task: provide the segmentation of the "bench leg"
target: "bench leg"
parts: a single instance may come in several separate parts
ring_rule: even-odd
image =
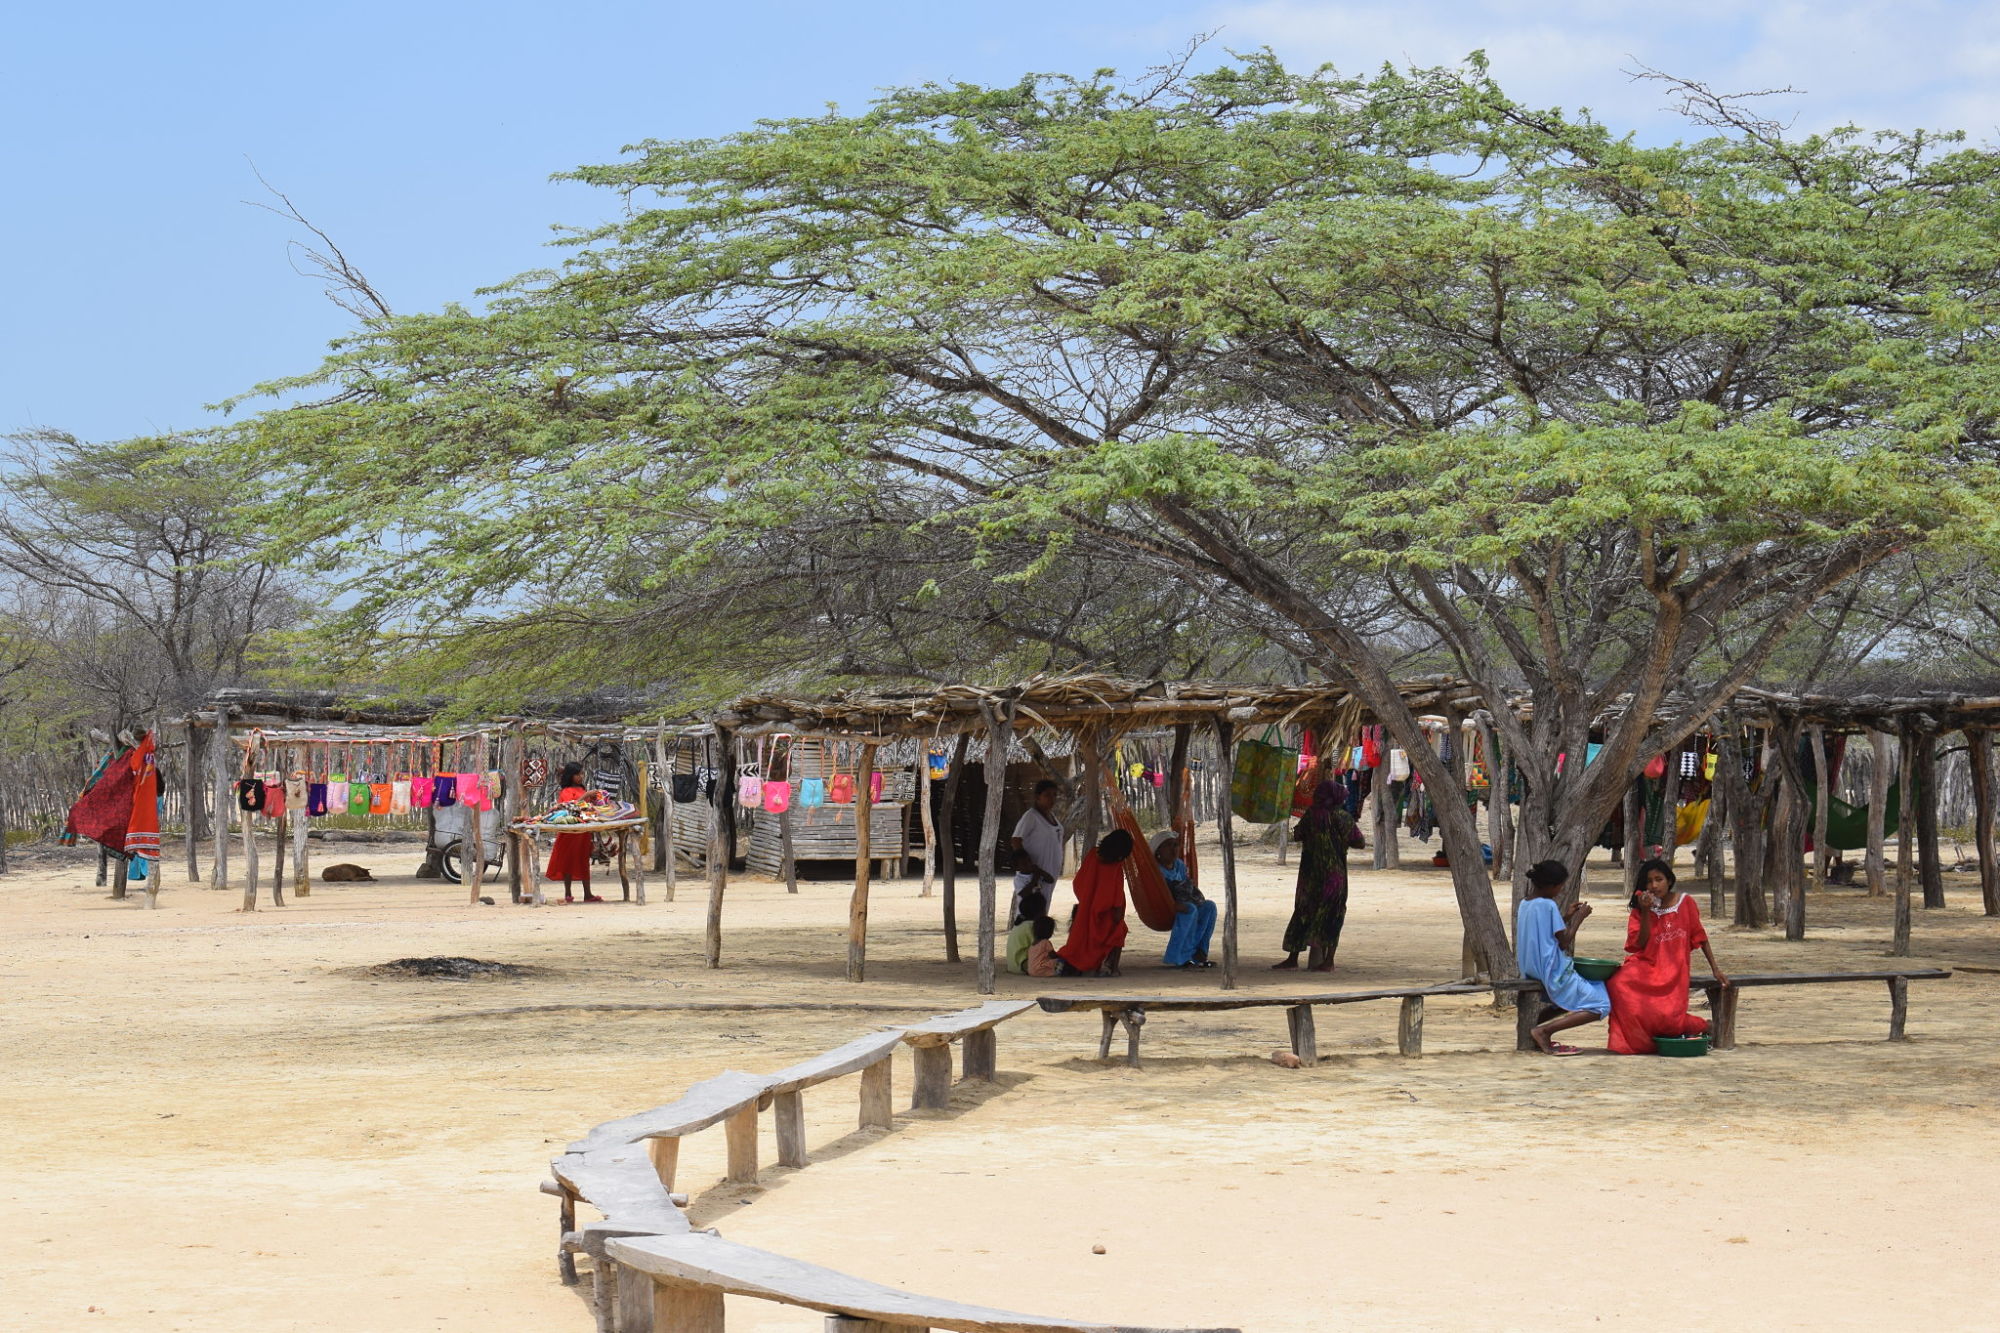
[[[1135,1007],[1122,1012],[1120,1019],[1127,1035],[1127,1049],[1126,1062],[1128,1066],[1135,1069],[1141,1067],[1139,1055],[1141,1032],[1146,1019],[1143,1009]]]
[[[1716,1050],[1733,1050],[1736,1045],[1737,1016],[1741,992],[1733,986],[1721,987],[1719,1007],[1713,1017],[1711,1047]]]
[[[680,1144],[679,1137],[653,1138],[648,1141],[650,1157],[663,1188],[670,1193],[674,1190]]]
[[[717,1289],[666,1283],[654,1283],[651,1295],[647,1333],[724,1333],[724,1296]],[[620,1333],[631,1333],[621,1328]]]
[[[656,1289],[650,1275],[624,1265],[616,1265],[616,1333],[652,1333],[656,1326],[664,1333],[676,1332],[683,1326],[659,1320],[656,1313],[657,1301]]]
[[[908,1325],[861,1319],[838,1315],[827,1315],[824,1325],[825,1333],[928,1333],[928,1330]]]
[[[1908,979],[1899,977],[1887,980],[1891,1002],[1891,1012],[1888,1041],[1906,1041],[1905,1029],[1908,1004]]]
[[[592,1308],[595,1322],[595,1333],[617,1333],[617,1319],[616,1300],[619,1268],[603,1253],[600,1240],[598,1249],[593,1252],[592,1276],[593,1280]]]
[[[1536,1018],[1544,1001],[1544,992],[1538,987],[1530,987],[1519,991],[1516,996],[1517,1012],[1517,1051],[1535,1051],[1539,1049],[1531,1034],[1532,1030],[1536,1025]]]
[[[1099,1060],[1108,1059],[1114,1034],[1120,1017],[1120,1011],[1107,1009],[1101,1012],[1102,1024],[1099,1055]]]
[[[577,1285],[579,1280],[573,1252],[570,1248],[570,1236],[575,1230],[575,1200],[566,1190],[559,1198],[559,1231],[558,1260],[559,1276],[562,1283],[568,1286]]]
[[[725,1124],[727,1163],[726,1181],[730,1183],[750,1183],[756,1180],[758,1172],[758,1114],[754,1103],[727,1120]]]
[[[859,1128],[891,1128],[893,1121],[892,1061],[886,1057],[862,1070],[861,1076]]]
[[[1289,1035],[1292,1050],[1303,1066],[1310,1067],[1316,1065],[1318,1059],[1314,1016],[1310,1006],[1300,1005],[1287,1008],[1287,1019]]]
[[[936,1109],[948,1106],[952,1072],[952,1060],[949,1045],[940,1045],[913,1047],[914,1079],[912,1108],[917,1109]]]
[[[1406,1057],[1421,1057],[1423,1042],[1424,998],[1420,996],[1407,996],[1401,1000],[1398,1027],[1398,1049],[1400,1054]]]
[[[962,1076],[964,1080],[994,1081],[997,1071],[997,1034],[993,1028],[967,1033],[962,1040]]]
[[[805,1142],[802,1093],[794,1091],[778,1094],[773,1101],[773,1117],[778,1165],[786,1167],[802,1167],[808,1164]]]

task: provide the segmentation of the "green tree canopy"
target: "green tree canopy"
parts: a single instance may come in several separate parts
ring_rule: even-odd
[[[1527,786],[1522,856],[1579,860],[1637,769],[1757,675],[1817,603],[1901,549],[1988,545],[1994,534],[1996,154],[1924,133],[1791,137],[1694,87],[1695,138],[1647,146],[1582,116],[1515,104],[1474,60],[1460,69],[1293,72],[1260,54],[1204,74],[1168,71],[1139,84],[1038,75],[1010,87],[932,86],[890,92],[866,112],[768,123],[716,140],[649,143],[575,177],[620,193],[624,217],[573,239],[568,262],[498,290],[488,308],[375,320],[302,381],[322,398],[251,422],[245,446],[290,465],[277,508],[288,542],[355,580],[358,623],[427,633],[469,614],[648,597],[821,515],[880,513],[903,551],[971,536],[1022,586],[1083,559],[1176,579],[1207,607],[1355,687],[1411,751],[1437,802],[1468,934],[1485,967],[1510,966],[1472,818],[1392,686],[1411,648],[1428,645],[1478,684]],[[1563,766],[1596,726],[1606,746],[1599,763]]]

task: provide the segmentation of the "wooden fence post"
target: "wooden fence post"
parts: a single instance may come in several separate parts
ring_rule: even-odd
[[[1002,835],[1002,809],[1005,795],[1007,763],[1015,709],[1012,699],[996,706],[992,701],[981,699],[980,710],[986,721],[988,749],[985,766],[986,787],[979,858],[980,901],[978,930],[977,989],[982,994],[994,993],[996,985],[995,943],[996,887],[996,847]]]
[[[865,981],[867,926],[872,867],[872,819],[873,805],[872,784],[875,768],[877,741],[863,741],[861,767],[857,775],[854,803],[855,837],[854,887],[850,905],[847,969],[847,981],[858,982]]]
[[[1880,730],[1871,730],[1867,733],[1871,751],[1872,765],[1866,835],[1865,872],[1868,897],[1882,897],[1887,895],[1885,850],[1886,836],[1886,809],[1891,780],[1888,735]]]
[[[709,893],[704,938],[705,965],[712,970],[720,967],[722,910],[733,846],[733,824],[729,817],[735,787],[734,736],[725,728],[717,727],[717,782],[712,802],[713,822],[710,840],[708,874]]]
[[[1996,861],[1994,818],[1993,755],[1992,732],[1984,730],[1968,729],[1965,733],[1971,765],[1975,807],[1975,845],[1978,859],[1984,915],[1991,917],[2000,916],[2000,861]]]
[[[957,796],[969,749],[970,733],[960,733],[943,787],[940,812],[942,926],[946,961],[955,963],[960,961],[956,907],[956,883],[958,864],[956,837]]]
[[[233,747],[229,739],[226,708],[218,707],[214,712],[215,734],[211,743],[213,779],[212,787],[213,805],[212,829],[215,847],[213,859],[215,888],[226,891],[229,886],[229,816],[233,802],[231,796],[231,754]]]
[[[1216,784],[1220,858],[1222,863],[1224,898],[1222,988],[1235,989],[1238,978],[1238,897],[1229,775],[1233,761],[1232,725],[1225,716],[1217,716],[1214,725],[1218,749]],[[1381,788],[1386,798],[1386,784]]]

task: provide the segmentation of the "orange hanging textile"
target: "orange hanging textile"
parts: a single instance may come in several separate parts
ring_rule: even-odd
[[[1124,861],[1127,888],[1132,904],[1141,921],[1155,931],[1171,931],[1175,916],[1175,906],[1158,863],[1151,853],[1145,836],[1116,783],[1107,777],[1104,787],[1105,801],[1114,826],[1128,832],[1134,843],[1133,853]]]

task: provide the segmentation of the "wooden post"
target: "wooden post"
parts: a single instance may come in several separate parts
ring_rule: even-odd
[[[970,733],[961,733],[958,737],[950,767],[943,784],[939,814],[942,927],[946,962],[960,962],[956,908],[956,881],[958,868],[956,800],[969,749]]]
[[[130,859],[124,856],[117,856],[115,869],[111,876],[111,890],[110,897],[115,900],[124,900],[128,892]]]
[[[1169,789],[1168,826],[1178,832],[1182,820],[1191,818],[1191,811],[1184,808],[1188,784],[1184,781],[1192,735],[1192,724],[1178,724],[1173,729],[1173,740],[1166,777]]]
[[[284,870],[290,821],[293,817],[288,805],[285,812],[276,822],[273,849],[273,872],[272,901],[274,906],[281,907],[285,905],[283,892]]]
[[[211,743],[212,755],[214,804],[212,826],[215,847],[213,859],[215,888],[226,891],[229,886],[229,820],[233,801],[231,791],[231,761],[233,746],[230,742],[227,723],[228,714],[226,708],[217,708],[213,714],[215,721],[215,736]]]
[[[1916,807],[1918,858],[1922,889],[1922,904],[1925,909],[1940,909],[1946,906],[1939,849],[1938,806],[1938,744],[1936,731],[1921,731],[1917,749],[1917,790],[1921,794]]]
[[[1911,900],[1914,838],[1913,834],[1916,749],[1912,733],[1906,730],[1901,734],[1899,748],[1900,760],[1901,814],[1898,831],[1898,850],[1899,862],[1895,888],[1894,918],[1890,956],[1907,956],[1910,948],[1911,918]]]
[[[708,884],[709,892],[704,940],[705,965],[711,969],[720,968],[722,911],[733,841],[728,815],[734,797],[735,775],[732,734],[725,728],[717,727],[717,780],[713,801],[713,820],[708,857]]]
[[[1828,845],[1830,804],[1832,797],[1833,776],[1829,770],[1829,758],[1824,726],[1815,723],[1809,730],[1814,767],[1815,791],[1812,828],[1814,844],[1812,889],[1824,894],[1831,851]]]
[[[1289,1038],[1292,1050],[1304,1067],[1316,1066],[1318,1060],[1314,1014],[1310,1005],[1289,1006],[1286,1011]]]
[[[796,857],[791,808],[788,804],[778,816],[780,847],[780,862],[781,874],[789,894],[797,894],[798,888]]]
[[[962,1080],[993,1081],[997,1075],[997,1034],[993,1028],[989,1027],[967,1033],[961,1041]]]
[[[1488,840],[1492,853],[1492,871],[1495,876],[1511,872],[1511,822],[1508,812],[1508,781],[1490,714],[1482,710],[1473,716],[1485,759],[1489,782],[1487,803],[1488,813]],[[1525,881],[1514,875],[1514,911],[1517,912]],[[1508,919],[1510,931],[1515,917],[1511,912]]]
[[[1217,716],[1214,725],[1217,742],[1217,810],[1220,858],[1222,867],[1224,895],[1222,988],[1235,989],[1238,979],[1238,893],[1232,824],[1233,820],[1228,777],[1233,761],[1233,725],[1223,716]],[[1387,784],[1378,784],[1385,795]]]
[[[1712,1035],[1712,1047],[1717,1050],[1732,1050],[1736,1047],[1737,1018],[1741,992],[1735,985],[1719,987],[1719,1008],[1716,1012]]]
[[[1884,897],[1887,893],[1885,854],[1886,830],[1886,807],[1891,783],[1889,741],[1887,733],[1877,730],[1867,732],[1872,758],[1872,767],[1867,825],[1865,868],[1868,897]]]
[[[995,941],[996,931],[996,849],[1002,837],[1002,810],[1005,793],[1007,761],[1016,705],[1011,700],[996,707],[990,700],[982,700],[979,707],[986,721],[988,748],[985,766],[986,787],[978,863],[980,888],[978,936],[977,989],[982,994],[994,993],[996,983]]]
[[[1077,735],[1076,745],[1082,756],[1083,780],[1083,823],[1078,856],[1094,847],[1098,839],[1103,805],[1102,793],[1104,758],[1101,728],[1094,727]]]
[[[1680,776],[1681,746],[1667,748],[1664,754],[1661,803],[1662,808],[1661,855],[1670,867],[1676,864],[1678,845],[1678,807]]]
[[[830,1313],[825,1318],[823,1333],[927,1333],[924,1329],[905,1324],[856,1318]]]
[[[523,798],[520,789],[524,757],[524,739],[517,727],[511,727],[502,735],[501,754],[503,796],[502,803],[502,826],[508,829],[523,813]],[[502,846],[509,846],[507,878],[511,902],[517,904],[523,901],[525,890],[525,878],[518,840],[510,840]]]
[[[912,1047],[914,1072],[912,1109],[937,1109],[948,1105],[951,1082],[952,1059],[948,1044],[940,1044]]]
[[[777,1094],[772,1103],[777,1162],[779,1166],[799,1168],[808,1164],[805,1141],[802,1093],[796,1090]]]
[[[198,748],[196,742],[200,732],[196,724],[196,714],[190,710],[183,727],[185,737],[182,778],[184,809],[184,843],[187,865],[188,883],[201,883],[198,863],[200,796],[204,785],[197,764]]]
[[[1643,858],[1646,806],[1645,778],[1641,775],[1632,779],[1627,791],[1624,805],[1625,825],[1621,860],[1623,864],[1625,877],[1629,880],[1636,872],[1637,866]]]
[[[241,827],[244,855],[244,894],[242,911],[256,911],[259,888],[259,859],[254,834],[254,813],[242,812]]]
[[[725,1180],[732,1183],[754,1182],[758,1173],[758,1110],[753,1102],[725,1121],[726,1157],[727,1163]]]
[[[621,1322],[617,1333],[724,1333],[724,1296],[718,1289],[662,1282],[654,1284],[652,1294],[651,1325],[635,1331],[632,1325]]]
[[[877,741],[863,741],[861,766],[857,775],[854,805],[856,844],[853,893],[851,898],[846,978],[851,982],[865,981],[866,944],[872,857],[872,780],[874,775]]]
[[[933,805],[933,782],[931,771],[929,746],[921,746],[918,757],[919,767],[919,798],[921,828],[925,849],[920,897],[933,897],[937,854],[937,836]]]
[[[1540,1011],[1547,998],[1539,985],[1528,985],[1516,993],[1516,1050],[1524,1052],[1540,1049],[1531,1034],[1538,1021]]]
[[[886,1057],[863,1069],[860,1084],[859,1126],[863,1129],[891,1127],[893,1122],[893,1068],[891,1059]]]
[[[1892,1004],[1888,1040],[1894,1042],[1906,1041],[1905,1029],[1908,1005],[1908,978],[1896,977],[1888,980],[1888,988]]]
[[[653,771],[659,775],[661,792],[659,803],[661,831],[653,849],[653,872],[668,873],[673,858],[672,823],[675,803],[672,798],[673,766],[667,762],[665,744],[665,723],[661,722],[651,742]],[[672,885],[670,876],[667,900],[672,901]]]
[[[1424,1007],[1424,996],[1406,996],[1401,1000],[1398,1028],[1398,1049],[1400,1054],[1406,1057],[1414,1057],[1422,1055]]]
[[[647,1140],[648,1152],[656,1173],[664,1190],[670,1194],[674,1191],[681,1141],[679,1137],[658,1137]]]
[[[1984,916],[1992,917],[2000,916],[2000,860],[1996,860],[1994,817],[1993,744],[1991,731],[1968,729],[1965,734],[1971,766],[1975,814],[1974,838],[1979,867]]]

